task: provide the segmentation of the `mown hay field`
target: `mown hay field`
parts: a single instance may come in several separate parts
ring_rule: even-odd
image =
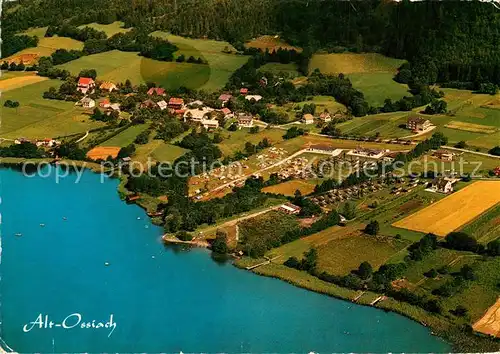
[[[117,146],[124,147],[134,142],[135,138],[142,132],[148,128],[148,124],[137,124],[139,125],[134,125],[123,131],[101,144],[101,146]]]
[[[49,79],[45,77],[37,76],[35,72],[26,72],[26,75],[21,75],[14,77],[0,80],[0,92],[4,92],[36,83],[47,80]]]
[[[35,55],[37,59],[43,56],[49,56],[58,49],[77,50],[83,50],[83,42],[78,41],[71,38],[54,36],[55,37],[39,37],[39,42],[37,47],[33,47],[24,49],[16,53],[9,57],[1,60],[4,61],[16,61],[20,56],[29,54],[30,55]]]
[[[293,196],[298,189],[302,195],[307,195],[314,191],[315,185],[301,180],[292,180],[286,182],[277,184],[272,186],[266,187],[261,192],[269,193],[282,194],[286,196]]]
[[[455,193],[393,224],[395,227],[428,233],[433,233],[440,236],[444,236],[471,221],[500,202],[500,182],[492,181],[477,181]]]
[[[499,129],[495,128],[497,127],[478,124],[464,122],[458,121],[450,121],[449,123],[445,125],[446,128],[453,129],[461,130],[469,132],[480,133],[489,134],[494,133]]]

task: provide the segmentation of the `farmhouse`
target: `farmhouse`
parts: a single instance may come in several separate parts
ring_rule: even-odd
[[[331,116],[328,112],[324,112],[320,114],[319,118],[322,122],[326,123],[331,121],[332,120]]]
[[[346,155],[359,158],[360,157],[372,159],[377,160],[383,157],[387,151],[375,149],[371,149],[359,147],[357,148],[349,151]]]
[[[36,146],[38,147],[43,146],[47,147],[51,147],[55,146],[59,144],[59,142],[55,140],[50,138],[48,138],[41,140],[37,140],[36,142]]]
[[[260,101],[262,98],[262,96],[260,95],[246,95],[245,98],[246,100],[250,101],[254,100],[256,102]]]
[[[108,113],[114,111],[120,112],[121,108],[120,110],[120,104],[118,103],[115,103],[111,104],[107,107]]]
[[[88,93],[90,90],[90,93],[93,93],[95,88],[95,82],[92,78],[80,77],[78,81],[77,90],[78,91],[84,94]]]
[[[453,184],[455,184],[457,180],[452,178],[441,177],[437,177],[439,178],[436,178],[430,183],[431,185],[429,189],[436,192],[445,193],[449,193],[453,192]]]
[[[290,215],[296,215],[300,213],[301,209],[301,208],[293,204],[289,203],[284,203],[286,204],[281,205],[278,210]]]
[[[160,100],[162,101],[157,102],[157,104],[160,109],[161,110],[165,110],[168,106],[167,102],[164,100]]]
[[[221,94],[218,99],[218,100],[222,102],[222,106],[226,106],[224,105],[231,100],[232,96],[231,94]]]
[[[330,156],[336,157],[340,155],[343,151],[342,149],[337,149],[329,145],[325,144],[313,144],[315,145],[310,145],[307,149],[308,151],[316,153],[325,154],[332,155]]]
[[[241,88],[240,90],[240,94],[243,95],[247,95],[248,93],[248,88]]]
[[[117,89],[117,87],[114,83],[107,81],[104,82],[99,86],[100,90],[105,91],[112,92],[112,91]]]
[[[100,101],[99,106],[102,108],[108,108],[110,106],[110,102],[108,98],[105,98],[101,103]]]
[[[312,114],[306,113],[308,114],[304,114],[302,118],[302,122],[305,124],[313,124],[314,122],[314,118]]]
[[[496,167],[493,171],[493,174],[498,177],[500,177],[500,166]]]
[[[220,110],[220,111],[224,116],[225,120],[226,119],[234,117],[234,115],[229,108],[225,107]]]
[[[77,105],[81,105],[84,108],[91,108],[95,107],[95,101],[89,97],[85,96],[87,97],[82,98],[77,104]]]
[[[217,120],[207,119],[202,119],[201,122],[202,126],[206,129],[209,130],[213,130],[218,128],[219,127],[219,123]]]
[[[151,87],[147,92],[147,94],[151,96],[156,94],[156,95],[160,96],[164,96],[165,94],[165,89],[157,87]]]
[[[206,119],[209,113],[213,111],[213,109],[209,107],[202,107],[204,108],[200,108],[190,109],[186,110],[183,115],[184,121],[189,121],[200,122],[204,119]]]
[[[427,129],[431,126],[431,122],[419,116],[413,115],[408,118],[406,126],[408,130],[409,129],[415,132],[428,130]]]
[[[153,101],[149,99],[141,103],[141,108],[153,108],[157,107],[157,104]]]
[[[251,115],[241,114],[238,117],[238,126],[240,127],[244,127],[249,128],[253,126],[253,118]]]
[[[178,110],[182,109],[184,105],[184,101],[182,98],[172,97],[169,100],[168,104],[168,108],[175,109],[173,110]]]
[[[434,151],[433,156],[434,156],[444,161],[452,161],[453,159],[454,154],[451,152],[447,150],[441,149]]]

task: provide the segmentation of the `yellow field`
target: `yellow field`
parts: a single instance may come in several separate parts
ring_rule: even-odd
[[[38,47],[27,48],[15,54],[10,57],[3,59],[9,62],[12,61],[16,61],[19,56],[29,54],[38,56],[35,58],[38,59],[43,56],[49,56],[58,49],[77,50],[83,50],[83,42],[78,41],[71,38],[53,36],[55,37],[43,37],[39,39]]]
[[[440,236],[444,236],[471,221],[487,210],[500,202],[500,182],[492,181],[478,181],[443,199],[393,224],[396,227],[427,233],[433,233]]]
[[[46,77],[36,76],[34,72],[30,72],[30,75],[21,76],[3,80],[0,80],[0,91],[3,92],[22,87],[35,83],[47,80],[49,79]]]
[[[100,159],[104,160],[108,158],[108,156],[111,156],[112,158],[116,158],[121,148],[119,147],[107,147],[99,146],[94,148],[87,153],[87,157],[93,160],[97,160]]]
[[[261,192],[269,193],[282,194],[286,196],[293,196],[296,190],[298,190],[303,194],[301,195],[306,195],[314,191],[315,185],[304,181],[298,180],[293,180],[264,188]]]
[[[444,126],[447,128],[454,129],[472,132],[489,134],[497,132],[497,128],[493,126],[482,125],[478,124],[469,123],[458,121],[450,121],[449,123]]]
[[[473,329],[478,332],[486,334],[495,336],[500,338],[500,297],[495,304],[488,309],[484,316],[473,325]]]

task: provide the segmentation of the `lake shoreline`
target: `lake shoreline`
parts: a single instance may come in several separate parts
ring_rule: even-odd
[[[257,275],[279,279],[297,287],[360,305],[373,307],[388,312],[392,312],[401,315],[414,321],[421,325],[431,329],[430,334],[438,337],[442,340],[451,345],[456,352],[489,351],[495,351],[495,348],[492,347],[485,342],[486,337],[470,333],[465,333],[463,328],[459,329],[442,319],[432,315],[417,307],[391,299],[373,305],[367,300],[360,298],[357,302],[352,301],[356,291],[340,287],[336,285],[322,281],[304,272],[293,270],[296,274],[293,276],[285,276],[278,271],[271,269],[277,264],[270,264],[249,271]],[[6,162],[3,157],[0,161],[0,167],[18,166],[23,163],[47,163],[50,162],[46,160],[14,159],[10,159]],[[122,202],[127,192],[125,188],[126,180],[122,177],[117,188],[118,193]],[[231,263],[234,267],[246,270],[239,259]],[[100,169],[92,168],[83,163],[83,167],[95,173],[101,173]],[[147,207],[137,203],[141,208],[148,211]],[[150,217],[151,220],[155,219]]]

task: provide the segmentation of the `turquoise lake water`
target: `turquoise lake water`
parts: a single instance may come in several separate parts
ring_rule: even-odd
[[[150,223],[144,211],[135,205],[128,205],[119,199],[116,189],[118,180],[108,180],[100,184],[101,175],[85,172],[80,183],[75,184],[76,174],[72,174],[58,183],[53,178],[28,178],[13,170],[0,168],[2,231],[1,296],[1,337],[13,349],[19,352],[222,352],[430,352],[449,351],[450,347],[419,324],[399,315],[361,306],[304,290],[275,279],[261,277],[227,264],[222,265],[213,261],[206,250],[182,251],[164,247],[160,240],[162,230]],[[73,313],[80,313],[83,321],[108,321],[111,313],[117,328],[108,338],[110,328],[64,328],[55,326]],[[37,325],[27,333],[22,326],[36,320],[40,313],[55,323],[53,328],[41,328]],[[65,324],[72,326],[76,317],[70,317]]]

